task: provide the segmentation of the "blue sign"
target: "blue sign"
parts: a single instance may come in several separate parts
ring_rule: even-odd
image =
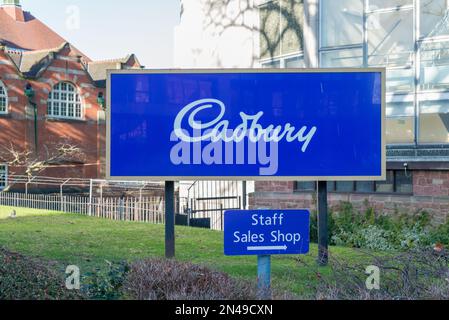
[[[306,254],[309,252],[310,232],[310,213],[305,210],[253,210],[249,211],[226,211],[224,215],[224,243],[225,255],[231,256],[246,255],[268,255],[291,254]]]
[[[108,114],[107,169],[109,178],[118,179],[184,180],[195,179],[225,179],[269,180],[292,179],[319,180],[381,180],[385,178],[386,163],[385,146],[384,69],[368,69],[347,71],[333,70],[296,71],[286,70],[263,70],[216,71],[114,71],[108,74]]]

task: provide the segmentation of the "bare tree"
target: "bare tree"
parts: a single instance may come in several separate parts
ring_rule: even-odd
[[[83,163],[85,159],[85,154],[78,146],[67,143],[57,143],[52,147],[44,146],[45,152],[41,152],[38,156],[35,152],[28,150],[22,150],[13,145],[11,141],[10,146],[0,146],[0,155],[4,162],[10,167],[23,168],[21,171],[27,176],[29,180],[38,175],[48,168],[69,163]],[[9,191],[7,190],[13,186],[10,183],[4,191]]]

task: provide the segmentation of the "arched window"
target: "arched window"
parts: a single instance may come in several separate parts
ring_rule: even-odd
[[[48,116],[55,118],[74,119],[83,119],[83,109],[80,97],[77,88],[73,84],[66,82],[61,82],[56,84],[53,89],[49,96],[48,103]]]
[[[6,114],[8,111],[8,96],[6,87],[0,80],[0,114]]]

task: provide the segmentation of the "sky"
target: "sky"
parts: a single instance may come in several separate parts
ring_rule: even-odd
[[[125,57],[127,54],[134,53],[138,56],[140,62],[148,68],[168,68],[173,67],[174,27],[179,24],[180,0],[50,0],[21,0],[23,9],[30,12],[89,57],[94,60],[101,60]]]

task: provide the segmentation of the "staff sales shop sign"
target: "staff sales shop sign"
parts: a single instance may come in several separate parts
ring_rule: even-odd
[[[109,179],[156,180],[289,180],[384,180],[386,167],[385,156],[385,69],[313,70],[280,70],[252,69],[246,70],[111,71],[108,75],[108,109],[107,170]]]
[[[303,210],[253,210],[249,211],[225,211],[224,240],[225,255],[229,256],[250,255],[302,254],[307,254],[309,251],[309,227],[310,215],[309,211]]]

